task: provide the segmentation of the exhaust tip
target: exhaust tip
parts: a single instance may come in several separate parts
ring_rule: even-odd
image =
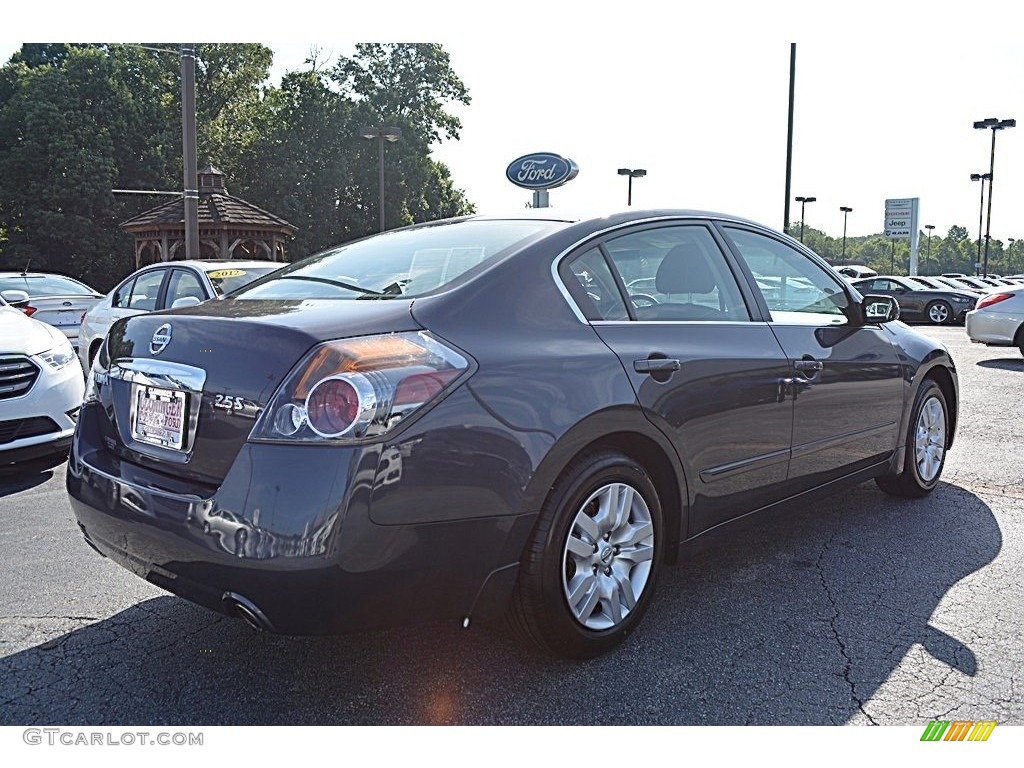
[[[240,618],[256,631],[264,631],[273,632],[273,626],[260,609],[248,598],[233,592],[226,592],[222,599],[229,614]]]

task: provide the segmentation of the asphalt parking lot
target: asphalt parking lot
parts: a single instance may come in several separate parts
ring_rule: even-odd
[[[299,639],[265,635],[163,592],[99,556],[82,540],[64,495],[64,467],[0,478],[0,725],[231,724],[922,724],[936,718],[1024,723],[1024,438],[1021,433],[1024,362],[1016,349],[991,349],[970,344],[962,327],[921,329],[949,346],[961,376],[961,420],[941,485],[927,500],[892,500],[869,483],[813,507],[794,505],[765,517],[662,575],[656,600],[634,639],[607,657],[584,663],[553,661],[518,645],[499,626],[462,629],[453,622],[333,638]]]

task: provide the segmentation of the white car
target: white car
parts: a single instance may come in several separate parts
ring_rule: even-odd
[[[126,278],[82,317],[78,352],[84,369],[88,371],[95,355],[115,320],[146,312],[192,306],[206,300],[231,292],[285,265],[281,262],[228,260],[182,260],[154,264],[142,268]]]
[[[24,313],[30,315],[35,319],[56,327],[70,340],[74,349],[78,350],[79,328],[82,315],[102,298],[102,294],[87,285],[67,276],[49,273],[25,272],[0,272],[0,295],[10,304],[17,303]],[[27,302],[20,293],[27,294]]]
[[[972,341],[992,346],[1017,346],[1024,356],[1024,286],[1016,288],[1008,288],[987,294],[980,299],[975,309],[966,315],[966,333]]]
[[[67,454],[84,394],[84,377],[70,340],[58,329],[30,317],[0,299],[0,469],[25,460],[60,454]]]

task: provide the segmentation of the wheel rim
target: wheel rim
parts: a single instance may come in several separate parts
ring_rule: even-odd
[[[943,406],[937,398],[931,397],[924,402],[917,423],[915,443],[915,454],[918,473],[923,481],[927,483],[933,481],[937,476],[941,468],[944,454],[946,426]]]
[[[654,527],[647,503],[636,489],[624,483],[610,483],[594,491],[580,507],[569,531],[563,553],[562,574],[564,594],[570,610],[577,622],[591,630],[606,630],[621,624],[637,605],[648,583],[654,555]]]
[[[949,316],[949,310],[945,305],[937,304],[931,307],[929,311],[930,319],[935,323],[940,324],[945,322]]]

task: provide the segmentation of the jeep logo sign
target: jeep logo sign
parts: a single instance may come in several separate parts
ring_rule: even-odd
[[[542,153],[529,154],[516,159],[507,167],[506,176],[511,183],[523,188],[533,190],[552,189],[560,186],[575,178],[578,173],[578,166],[571,160],[552,153]]]

